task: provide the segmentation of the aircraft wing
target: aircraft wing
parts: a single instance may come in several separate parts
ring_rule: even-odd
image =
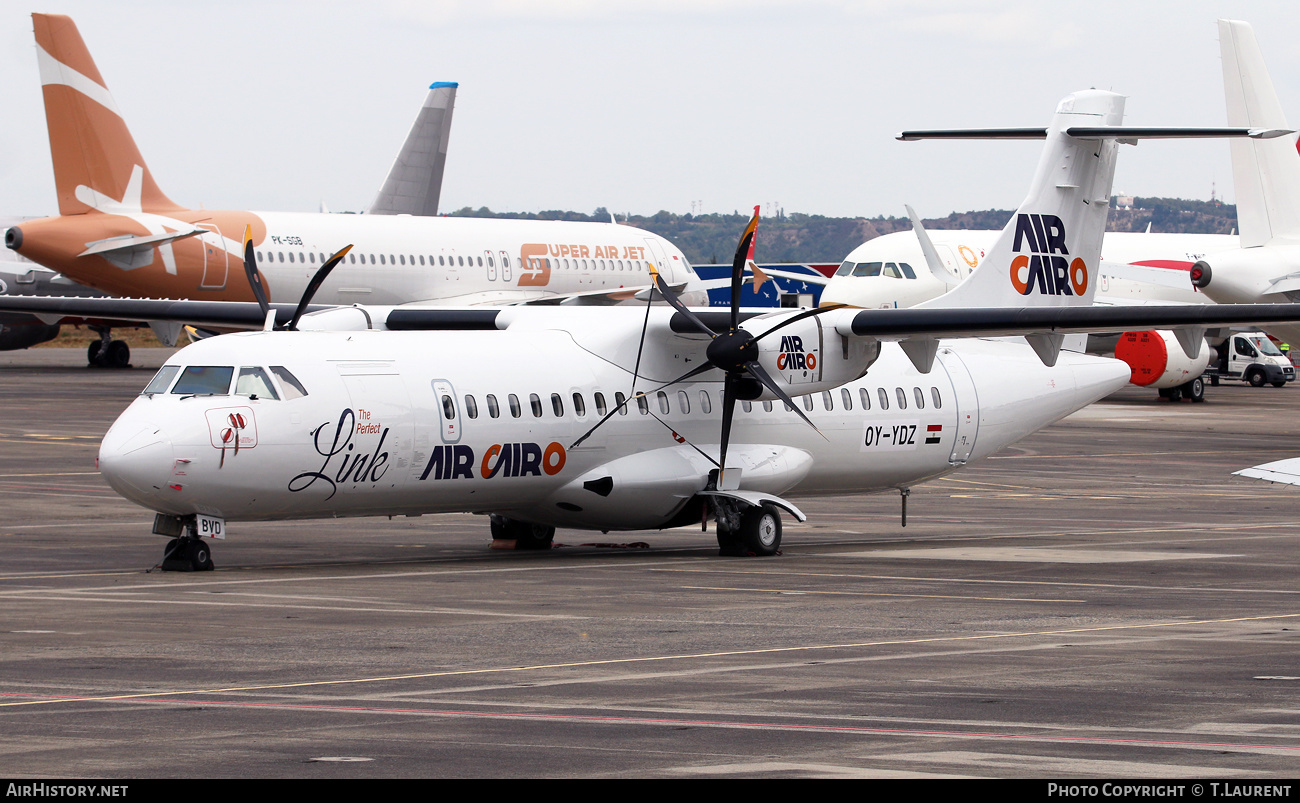
[[[1290,458],[1263,464],[1233,472],[1236,475],[1277,483],[1295,485],[1300,485],[1300,458]]]
[[[150,299],[23,296],[0,296],[0,312],[16,312],[32,314],[45,321],[56,321],[67,318],[86,318],[104,321],[133,322],[175,322],[203,327],[258,330],[264,327],[265,317],[256,302],[238,302]],[[277,323],[288,324],[296,308],[296,304],[271,304],[277,315]],[[331,305],[309,305],[307,312],[315,312],[330,309]]]
[[[823,324],[845,336],[888,340],[931,339],[959,337],[1040,336],[1077,333],[1226,326],[1300,320],[1300,304],[1188,305],[1081,307],[842,309],[824,315]],[[0,297],[0,311],[131,321],[169,321],[213,328],[262,329],[266,319],[256,303],[112,298]],[[369,327],[407,330],[488,329],[506,328],[525,308],[456,308],[414,305],[354,307],[310,304],[307,313],[325,313],[314,326],[304,319],[304,328],[324,328],[330,312],[360,310]],[[730,324],[730,314],[703,308],[694,314],[717,332],[726,332]],[[659,307],[663,314],[671,313],[667,326],[675,334],[698,334],[699,330],[682,313]],[[291,320],[295,304],[271,304],[280,324]],[[741,312],[742,321],[766,315],[779,322],[783,313],[771,310]],[[531,315],[545,314],[538,308]]]

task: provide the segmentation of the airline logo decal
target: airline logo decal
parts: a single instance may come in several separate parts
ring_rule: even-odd
[[[480,479],[492,479],[497,477],[554,476],[563,469],[568,455],[561,443],[551,442],[545,447],[531,441],[490,445],[480,460],[476,460],[476,453],[471,446],[460,444],[438,446],[434,447],[419,480],[475,479],[475,467]]]
[[[809,370],[815,370],[818,362],[816,354],[805,352],[801,336],[782,336],[780,350],[777,359],[777,368],[782,371]]]
[[[920,444],[935,445],[940,443],[943,429],[941,424],[922,425],[918,419],[897,419],[865,423],[860,444],[860,452],[903,451],[915,450]]]
[[[206,410],[205,414],[209,430],[211,446],[218,449],[233,449],[238,450],[255,448],[257,444],[257,428],[252,407],[238,406]]]
[[[331,435],[328,431],[331,422],[325,422],[312,432],[314,449],[324,459],[318,470],[302,472],[291,479],[288,485],[289,492],[301,492],[319,482],[329,487],[328,501],[336,492],[339,484],[376,483],[387,473],[390,454],[383,448],[390,429],[379,422],[371,420],[371,413],[363,409],[359,410],[362,423],[358,423],[358,414],[348,407],[341,414]]]
[[[1010,281],[1020,295],[1038,294],[1055,295],[1082,295],[1087,291],[1089,283],[1088,269],[1081,257],[1070,261],[1066,241],[1065,225],[1058,216],[1045,214],[1018,214],[1013,248],[1019,255],[1013,258],[1010,267]],[[1030,254],[1021,253],[1027,245]]]
[[[646,260],[646,247],[630,245],[620,246],[615,244],[591,246],[584,244],[527,243],[520,248],[521,273],[518,283],[520,287],[538,287],[545,286],[550,282],[552,266],[551,260],[560,258],[575,259],[605,259]]]

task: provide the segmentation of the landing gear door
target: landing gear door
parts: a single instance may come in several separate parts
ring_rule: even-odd
[[[975,444],[978,428],[978,400],[976,390],[969,371],[957,354],[946,348],[940,348],[937,355],[937,361],[942,365],[950,380],[953,393],[955,412],[957,420],[950,459],[951,465],[964,465],[969,459]]]
[[[436,405],[439,409],[441,437],[443,444],[454,444],[459,442],[461,434],[461,414],[454,389],[448,381],[435,378],[432,382]]]

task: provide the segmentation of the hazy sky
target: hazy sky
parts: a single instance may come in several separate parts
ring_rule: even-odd
[[[1128,94],[1126,123],[1151,125],[1221,125],[1225,122],[1216,18],[1252,21],[1291,124],[1300,123],[1300,17],[1293,2],[1136,1],[1091,3],[796,0],[429,0],[180,3],[120,0],[114,3],[65,1],[40,10],[72,15],[163,190],[182,205],[276,211],[359,210],[369,206],[432,81],[460,81],[442,201],[445,211],[467,205],[510,211],[607,208],[631,213],[744,210],[757,203],[828,215],[901,215],[909,202],[923,215],[1018,205],[1038,155],[1039,143],[896,142],[892,137],[904,127],[1045,126],[1060,96],[1091,86]],[[0,128],[0,215],[53,214],[56,208],[29,8],[9,0],[0,5],[0,80],[5,122]],[[1209,198],[1213,181],[1221,198],[1234,199],[1226,143],[1148,142],[1121,150],[1115,190],[1136,195]]]

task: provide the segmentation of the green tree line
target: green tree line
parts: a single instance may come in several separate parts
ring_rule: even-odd
[[[818,263],[837,262],[864,241],[890,233],[911,228],[907,217],[840,217],[784,212],[761,220],[755,257],[759,262]],[[750,216],[741,212],[694,215],[660,211],[652,215],[615,214],[617,221],[653,232],[673,242],[693,264],[730,263],[739,236]],[[1153,232],[1202,233],[1228,234],[1236,230],[1236,207],[1218,202],[1161,198],[1135,198],[1132,209],[1112,208],[1107,222],[1109,231],[1145,231],[1149,224]],[[571,211],[551,210],[534,213],[494,212],[486,207],[466,207],[449,214],[453,216],[603,222],[611,221],[610,212],[602,206],[589,214]],[[1014,210],[984,210],[952,213],[942,218],[923,219],[924,226],[935,229],[1001,229],[1010,218]]]

